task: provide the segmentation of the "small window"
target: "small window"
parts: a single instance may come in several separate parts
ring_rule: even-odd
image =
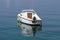
[[[20,14],[21,16],[23,15],[21,14]]]

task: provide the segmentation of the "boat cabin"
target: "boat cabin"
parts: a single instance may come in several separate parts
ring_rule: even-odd
[[[35,11],[33,10],[23,10],[22,13],[24,15],[21,15],[27,18],[32,19],[34,14],[35,14]]]

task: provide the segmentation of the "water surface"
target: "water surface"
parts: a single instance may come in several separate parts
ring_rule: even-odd
[[[32,0],[34,1],[30,0],[32,1],[28,1],[26,0],[27,1],[21,0],[23,1],[19,0],[21,1],[17,0],[7,0],[9,1],[5,0],[7,1],[1,0],[0,1],[0,40],[60,40],[60,1],[58,0],[34,0],[36,1]],[[35,33],[37,34],[34,36],[28,36],[30,37],[24,36],[23,33],[22,35],[20,31],[21,29],[17,26],[17,22],[16,18],[17,20],[17,15],[21,10],[26,9],[30,9],[33,8],[42,19],[42,30]],[[24,2],[24,3],[23,4],[23,2]],[[31,4],[31,2],[32,2],[32,3]]]

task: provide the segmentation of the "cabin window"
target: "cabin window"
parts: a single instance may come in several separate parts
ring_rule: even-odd
[[[32,13],[27,13],[27,17],[31,19],[32,19]]]
[[[21,16],[23,15],[21,14],[20,14]]]

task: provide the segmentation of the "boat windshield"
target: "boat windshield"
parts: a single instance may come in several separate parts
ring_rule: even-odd
[[[22,10],[22,12],[30,12],[35,13],[35,11],[33,10]]]

